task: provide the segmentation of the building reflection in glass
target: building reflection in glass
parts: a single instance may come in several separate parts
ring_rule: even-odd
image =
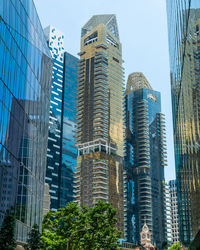
[[[194,238],[200,227],[200,146],[200,126],[199,122],[200,108],[200,85],[199,87],[200,79],[200,0],[167,1],[168,27],[169,39],[170,64],[173,119],[175,155],[178,201],[179,223],[179,231],[180,241],[185,242],[189,242]]]
[[[60,195],[60,207],[64,207],[67,202],[74,201],[74,177],[75,169],[77,161],[77,150],[75,134],[76,132],[76,122],[77,118],[76,116],[77,94],[77,90],[78,84],[77,80],[78,74],[78,58],[66,52],[64,54],[64,89],[63,96],[62,119],[62,146],[61,144],[62,152],[61,164]]]
[[[126,179],[126,196],[127,200],[126,219],[126,232],[128,241],[136,243],[140,242],[140,233],[145,223],[147,224],[151,232],[152,238],[152,243],[156,244],[157,249],[161,249],[162,244],[166,239],[166,222],[165,213],[164,190],[164,167],[166,164],[166,152],[165,129],[165,120],[164,116],[161,112],[161,100],[160,93],[153,89],[143,74],[144,73],[137,72],[129,75],[125,95],[126,123],[126,152],[125,157]]]
[[[77,149],[75,141],[76,104],[77,98],[77,76],[78,60],[79,59],[64,51],[64,34],[51,25],[44,29],[45,36],[52,56],[53,64],[51,94],[51,101],[49,117],[49,133],[48,137],[47,160],[46,176],[45,180],[48,184],[50,188],[50,194],[51,200],[50,205],[51,209],[55,211],[61,207],[65,207],[67,202],[73,201],[74,197],[74,172],[76,164],[77,153]]]
[[[15,210],[17,220],[16,227],[16,239],[19,241],[26,241],[27,233],[33,225],[35,223],[41,226],[42,216],[42,211],[46,157],[49,104],[50,100],[51,72],[52,63],[50,55],[33,1],[18,1],[2,0],[0,4],[0,224],[1,224],[7,210],[12,206]]]

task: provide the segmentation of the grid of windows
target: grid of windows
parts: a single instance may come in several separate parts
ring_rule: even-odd
[[[64,53],[64,35],[53,26],[48,26],[44,31],[51,53],[53,60],[52,89],[51,87],[51,103],[49,117],[49,131],[48,144],[47,159],[46,182],[50,187],[50,194],[51,200],[50,205],[51,209],[56,210],[61,207],[65,207],[67,202],[73,201],[74,197],[73,193],[74,191],[74,172],[76,163],[77,151],[75,144],[75,135],[76,109],[77,87],[77,75],[78,59],[67,52]]]
[[[1,0],[0,3],[0,224],[2,223],[6,210],[12,206],[15,210],[17,220],[16,227],[16,239],[20,241],[26,241],[27,233],[34,223],[41,225],[43,201],[46,155],[48,121],[49,104],[50,100],[51,72],[52,64],[50,55],[33,1],[21,1]]]
[[[176,182],[175,180],[171,180],[170,182],[169,180],[169,189],[170,201],[170,205],[171,223],[171,238],[173,243],[175,243],[179,241],[179,235],[178,218],[178,212],[177,195],[177,187]]]
[[[117,21],[115,15],[95,15],[82,27],[81,48],[79,66],[79,74],[77,112],[77,139],[79,154],[77,161],[77,167],[75,184],[76,200],[82,205],[92,206],[99,200],[111,203],[113,207],[117,209],[118,227],[121,231],[124,231],[123,182],[123,167],[122,162],[124,141],[123,98],[123,72],[122,63],[121,46],[118,35]]]
[[[76,128],[76,114],[77,92],[77,80],[78,62],[78,58],[77,58],[66,52],[64,54],[64,87],[62,112],[62,146],[61,172],[60,195],[60,207],[65,207],[66,203],[74,200],[74,175],[76,163],[77,155],[77,150],[75,138]]]
[[[163,184],[164,178],[164,170],[166,154],[165,143],[165,128],[163,115],[161,113],[161,104],[160,93],[153,90],[142,73],[134,73],[129,76],[126,91],[125,103],[126,115],[126,141],[125,152],[126,184],[126,198],[127,202],[126,213],[126,228],[127,240],[135,243],[140,241],[140,233],[145,222],[147,224],[152,234],[152,243],[155,243],[157,247],[161,247],[162,243],[166,238],[165,204],[164,197],[164,188]]]
[[[62,132],[61,134],[62,122],[63,82],[63,77],[64,55],[64,46],[63,48],[64,40],[64,35],[59,31],[52,26],[48,26],[48,27],[44,29],[45,36],[50,49],[53,60],[52,80],[51,93],[50,109],[49,116],[49,130],[48,139],[47,160],[46,177],[45,182],[49,185],[50,189],[50,208],[56,211],[59,207],[59,197],[60,175],[60,170],[61,148],[61,140]]]
[[[170,67],[172,102],[174,135],[175,155],[176,172],[179,219],[179,234],[181,242],[190,242],[195,236],[199,229],[200,223],[200,186],[199,182],[200,178],[200,153],[199,146],[200,140],[199,121],[200,107],[199,103],[200,91],[199,87],[200,77],[200,35],[199,31],[200,23],[200,0],[187,0],[173,1],[167,0],[168,27],[169,41]]]

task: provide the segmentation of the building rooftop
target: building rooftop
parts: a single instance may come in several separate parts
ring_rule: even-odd
[[[128,94],[139,89],[145,88],[147,89],[151,89],[152,91],[152,88],[150,84],[146,78],[143,73],[139,72],[134,72],[129,75],[127,84],[126,89],[126,94]]]
[[[82,27],[81,33],[81,37],[82,37],[93,29],[100,24],[102,24],[106,25],[110,32],[119,40],[119,36],[116,17],[114,14],[106,14],[104,15],[96,15],[92,16],[88,22]]]

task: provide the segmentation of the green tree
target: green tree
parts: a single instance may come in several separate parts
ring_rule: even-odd
[[[24,248],[27,250],[39,250],[41,247],[41,234],[39,230],[39,226],[36,224],[34,224],[31,230],[28,235],[28,238],[27,243]]]
[[[8,210],[6,215],[5,216],[0,232],[0,246],[1,250],[11,250],[15,249],[16,245],[16,242],[14,237],[15,235],[15,217],[13,212],[12,209],[10,210]]]
[[[180,250],[181,248],[180,247],[180,243],[178,242],[170,246],[170,250]]]
[[[103,249],[101,248],[117,249],[116,241],[119,239],[121,234],[116,229],[117,218],[116,217],[116,210],[112,208],[110,204],[102,202],[98,202],[93,208],[88,209],[84,208],[83,212],[80,217],[80,222],[77,229],[78,235],[77,240],[78,238],[81,249]]]
[[[85,206],[81,208],[75,203],[68,203],[66,207],[60,209],[56,212],[49,211],[45,217],[43,223],[42,243],[44,249],[51,250],[57,249],[62,250],[70,249],[71,250],[85,249],[89,250],[98,249],[117,249],[118,247],[116,242],[120,237],[120,232],[117,231],[116,226],[117,219],[116,218],[116,210],[112,208],[110,204],[99,201],[93,208],[88,208]]]

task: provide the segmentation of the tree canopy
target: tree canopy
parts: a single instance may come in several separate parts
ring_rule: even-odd
[[[51,211],[46,214],[43,222],[42,243],[44,249],[51,250],[57,249],[64,250],[68,249],[72,250],[85,249],[89,250],[98,249],[118,249],[117,241],[120,237],[121,233],[117,231],[116,226],[117,219],[116,216],[116,210],[112,208],[110,204],[99,201],[94,207],[90,208],[85,206],[81,207],[74,203],[68,203],[66,207],[60,209],[56,212]]]
[[[39,250],[41,247],[41,234],[39,230],[39,226],[36,224],[34,224],[31,230],[28,235],[28,238],[27,243],[24,248],[27,250],[31,249],[32,250]]]
[[[180,243],[178,242],[176,243],[172,245],[171,244],[170,250],[180,250],[181,248],[180,247]]]
[[[16,246],[16,242],[14,237],[15,235],[15,217],[13,212],[12,209],[10,210],[8,210],[6,215],[5,216],[0,232],[0,246],[1,250],[14,250]]]

